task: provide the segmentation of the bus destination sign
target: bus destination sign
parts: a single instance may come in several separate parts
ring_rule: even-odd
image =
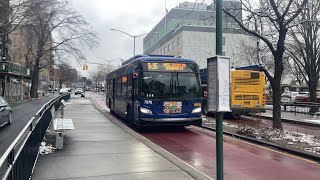
[[[147,69],[151,71],[183,71],[187,70],[187,64],[183,63],[147,63]]]

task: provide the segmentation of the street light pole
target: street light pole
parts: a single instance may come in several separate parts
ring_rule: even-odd
[[[113,31],[117,31],[127,35],[133,38],[134,43],[133,50],[133,54],[134,58],[136,53],[135,52],[135,44],[136,38],[137,38],[144,35],[148,34],[150,33],[145,33],[138,35],[132,35],[128,33],[121,30],[115,29],[114,30],[113,28],[109,30]]]
[[[133,35],[134,43],[134,48],[133,52],[134,50],[133,57],[135,57],[135,41],[136,37],[134,36]]]

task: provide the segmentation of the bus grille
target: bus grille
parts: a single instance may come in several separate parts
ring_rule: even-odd
[[[259,96],[257,95],[235,95],[235,100],[259,100]]]
[[[235,78],[234,80],[234,84],[237,85],[260,85],[260,79],[247,79],[239,78]]]

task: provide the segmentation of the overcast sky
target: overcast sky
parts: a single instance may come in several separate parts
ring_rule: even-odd
[[[83,15],[93,28],[98,34],[100,39],[100,46],[92,51],[86,53],[89,62],[107,63],[105,61],[96,57],[104,58],[109,60],[119,58],[127,59],[133,56],[133,38],[122,33],[109,30],[112,28],[121,30],[133,35],[138,35],[150,32],[153,27],[165,16],[165,3],[168,11],[180,3],[184,2],[184,0],[165,0],[153,0],[78,0],[71,0],[73,7],[77,9],[79,13]],[[143,36],[136,39],[136,54],[140,54],[143,53],[143,40],[144,36]],[[88,72],[82,70],[79,64],[74,63],[73,66],[80,71],[83,76],[88,76]],[[97,65],[89,65],[89,71],[97,71]],[[121,65],[120,60],[110,62],[116,65]],[[213,0],[205,0],[205,3],[210,4]],[[195,2],[196,0],[189,0],[189,2]],[[203,0],[198,0],[201,4]]]

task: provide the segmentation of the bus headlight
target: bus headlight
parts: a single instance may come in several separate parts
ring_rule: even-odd
[[[146,108],[140,107],[140,112],[144,114],[152,114],[152,111]]]
[[[194,109],[193,108],[192,113],[200,113],[202,111],[201,107],[198,107]]]

